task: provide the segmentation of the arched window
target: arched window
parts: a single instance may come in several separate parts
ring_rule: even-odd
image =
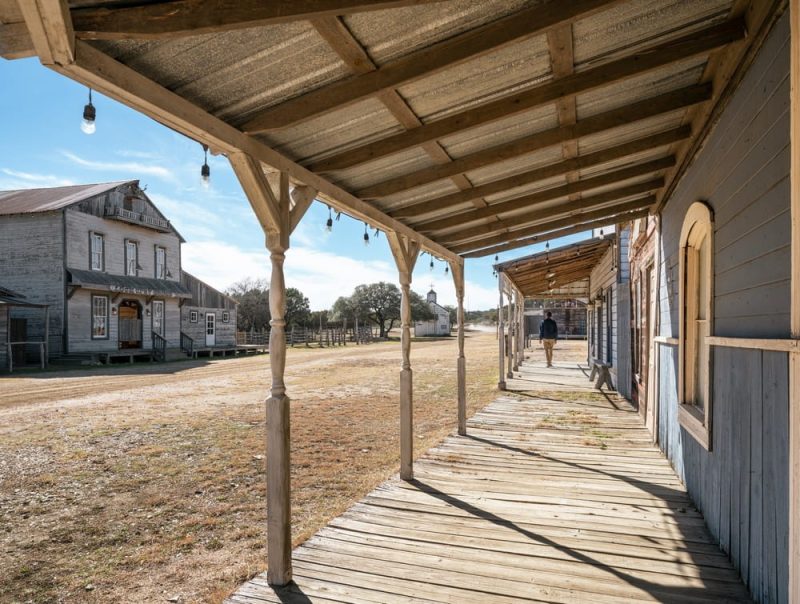
[[[706,449],[711,450],[712,401],[711,396],[711,353],[706,338],[713,335],[713,219],[711,209],[703,202],[694,202],[688,210],[681,230],[679,268],[679,422]]]

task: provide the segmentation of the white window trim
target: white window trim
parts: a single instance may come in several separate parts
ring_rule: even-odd
[[[138,276],[138,265],[139,247],[137,241],[129,239],[125,239],[124,244],[125,274],[127,276]],[[131,259],[128,251],[129,245],[133,245],[135,252],[133,259],[134,262],[133,267],[134,273],[129,272],[130,266],[130,261]]]
[[[109,297],[104,295],[91,295],[91,319],[90,330],[91,339],[96,340],[105,340],[110,338],[109,329],[110,325],[109,316]],[[95,300],[102,298],[105,302],[104,329],[104,335],[95,335],[94,329],[95,317],[99,315],[95,315]]]
[[[190,311],[190,323],[197,323],[198,321],[198,311]]]
[[[162,279],[162,280],[167,278],[167,252],[166,247],[158,245],[155,246],[154,261],[155,267],[154,274],[156,279]],[[163,274],[159,276],[159,251],[163,252]]]
[[[105,268],[105,238],[103,234],[95,231],[90,231],[89,238],[89,264],[90,270],[103,272]],[[99,257],[100,255],[99,267],[95,269],[94,262],[94,244],[95,238],[99,238],[100,244],[100,250]]]
[[[680,425],[707,450],[712,450],[712,428],[713,408],[712,389],[713,371],[713,349],[707,341],[700,342],[706,349],[707,366],[698,367],[698,371],[704,371],[706,375],[705,384],[705,408],[703,413],[695,405],[694,400],[687,400],[686,391],[686,329],[685,324],[686,316],[686,248],[690,246],[690,236],[696,236],[699,227],[708,239],[708,254],[703,272],[708,281],[708,298],[705,311],[708,323],[708,335],[714,336],[714,229],[713,214],[711,208],[703,202],[697,201],[690,206],[685,216],[681,232],[679,248],[679,289],[678,386],[679,405],[678,416]]]
[[[230,315],[229,311],[224,311],[222,314],[222,322],[224,323],[228,323],[230,320]]]

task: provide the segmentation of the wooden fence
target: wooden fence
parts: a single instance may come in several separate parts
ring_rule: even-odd
[[[293,326],[286,330],[286,341],[289,346],[303,345],[307,347],[314,345],[319,347],[344,346],[350,343],[358,345],[370,343],[379,338],[379,330],[370,326],[361,326],[357,328],[349,327],[328,327],[324,329]],[[244,345],[269,346],[270,330],[256,331],[237,331],[237,345]]]

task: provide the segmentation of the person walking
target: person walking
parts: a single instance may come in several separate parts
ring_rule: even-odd
[[[552,313],[548,310],[546,313],[546,317],[540,325],[540,341],[543,345],[545,351],[547,363],[547,367],[552,367],[553,349],[558,338],[558,329],[557,324],[552,318]]]

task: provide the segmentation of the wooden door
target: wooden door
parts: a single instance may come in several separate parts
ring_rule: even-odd
[[[215,330],[216,318],[214,313],[206,313],[206,329],[205,346],[215,346]]]

